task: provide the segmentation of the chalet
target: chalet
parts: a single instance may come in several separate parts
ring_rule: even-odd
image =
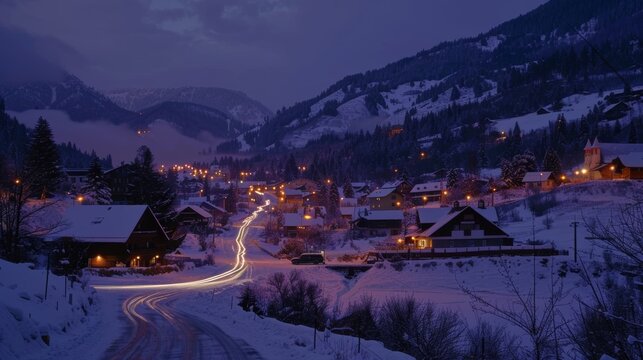
[[[411,183],[408,181],[404,179],[399,179],[394,181],[383,184],[380,188],[381,189],[385,189],[392,188],[399,193],[403,195],[407,195],[413,187]]]
[[[402,227],[402,223],[404,216],[402,210],[370,210],[366,208],[355,208],[358,212],[353,215],[352,226],[353,229],[365,233],[369,236],[379,236],[396,235],[400,234]]]
[[[280,198],[281,202],[286,204],[293,205],[301,206],[304,204],[305,198],[310,195],[310,193],[297,189],[285,188],[280,191]]]
[[[543,107],[540,107],[536,112],[537,115],[543,115],[548,114],[551,112]]]
[[[412,202],[416,205],[424,205],[428,203],[438,203],[441,201],[444,191],[446,191],[446,182],[428,182],[424,183],[417,184],[411,189],[410,194]]]
[[[401,193],[400,193],[394,188],[382,188],[376,190],[372,192],[367,196],[370,206],[371,210],[391,210],[398,209],[402,208],[404,199]]]
[[[89,170],[87,169],[63,169],[64,180],[63,183],[67,185],[71,189],[76,190],[80,190],[87,182],[87,178]]]
[[[190,197],[186,200],[182,200],[181,203],[182,206],[191,205],[197,206],[207,211],[213,218],[214,221],[219,220],[230,215],[230,213],[225,210],[225,198],[219,197],[207,196],[209,197]]]
[[[104,173],[104,177],[111,190],[112,200],[114,204],[127,204],[129,197],[130,190],[129,187],[133,173],[133,169],[131,164],[123,164]]]
[[[296,213],[283,213],[283,231],[285,236],[290,237],[299,237],[305,234],[305,232],[315,227],[322,228],[324,224],[323,218],[312,215],[306,214],[303,212]]]
[[[184,205],[177,209],[175,217],[175,221],[181,225],[201,225],[208,226],[212,224],[213,220],[213,215],[203,208],[199,206],[193,205]]]
[[[417,222],[417,226],[420,231],[426,230],[435,224],[448,214],[459,209],[459,202],[456,201],[453,207],[439,207],[435,208],[425,207],[418,207],[416,210],[417,214],[416,218]],[[480,199],[476,211],[493,223],[497,225],[499,221],[497,212],[494,207],[486,207],[484,201]]]
[[[528,189],[550,190],[557,186],[557,180],[552,172],[546,171],[539,172],[526,172],[522,180],[522,181]]]
[[[89,267],[104,267],[127,266],[135,267],[159,264],[162,260],[169,242],[167,235],[149,207],[145,205],[87,205],[67,208],[63,215],[63,222],[67,227],[45,239],[49,241],[70,240],[87,245],[86,258]]]
[[[407,236],[407,241],[414,244],[417,249],[434,248],[473,247],[504,246],[513,246],[513,239],[497,225],[492,221],[482,214],[479,210],[469,206],[461,208],[452,208],[450,212],[439,218],[438,221],[425,230],[422,230],[417,233]]]
[[[597,137],[592,144],[589,139],[584,149],[584,154],[583,173],[587,172],[589,179],[643,179],[643,144],[603,143],[599,143]]]

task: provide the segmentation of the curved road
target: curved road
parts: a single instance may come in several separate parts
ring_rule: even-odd
[[[201,280],[177,283],[138,285],[106,285],[94,286],[99,290],[154,290],[150,293],[134,295],[126,299],[122,306],[123,313],[133,325],[132,334],[114,342],[105,355],[106,359],[261,359],[257,352],[241,340],[231,338],[215,325],[196,316],[170,307],[176,296],[190,292],[235,283],[248,268],[245,258],[246,250],[244,242],[250,225],[271,202],[267,201],[243,221],[236,238],[237,250],[235,265],[229,270]]]

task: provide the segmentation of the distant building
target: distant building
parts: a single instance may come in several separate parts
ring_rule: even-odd
[[[380,236],[399,235],[401,231],[404,217],[402,210],[370,210],[366,208],[355,208],[357,212],[352,218],[352,228],[369,236]]]
[[[546,171],[539,172],[526,172],[522,180],[522,181],[528,189],[550,190],[557,186],[557,180],[552,172]]]
[[[285,236],[293,238],[296,237],[300,237],[305,234],[306,231],[312,228],[323,228],[324,223],[324,219],[320,217],[317,217],[313,214],[306,213],[302,211],[297,213],[283,213],[283,232]]]
[[[483,214],[484,212],[470,206],[450,208],[450,211],[438,218],[436,222],[426,229],[407,236],[407,242],[412,244],[419,249],[432,248],[436,249],[441,248],[483,247],[498,246],[513,246],[513,240],[510,236],[490,219]]]
[[[169,240],[165,232],[155,216],[147,205],[86,205],[84,206],[73,206],[66,209],[62,220],[66,227],[61,231],[48,236],[47,241],[70,240],[87,245],[86,258],[89,267],[105,267],[128,266],[134,267],[155,265],[161,262],[169,244]]]
[[[78,191],[87,184],[87,178],[89,170],[87,169],[63,169],[64,178],[64,182],[68,185],[70,189]]]
[[[599,143],[597,137],[592,144],[589,139],[584,149],[584,158],[583,169],[588,172],[587,176],[591,179],[643,179],[643,144],[603,143]]]
[[[438,203],[442,200],[443,191],[446,191],[446,182],[428,182],[414,185],[410,192],[412,202],[416,205],[424,205],[428,203]]]
[[[367,197],[371,210],[391,210],[398,209],[402,208],[404,199],[402,195],[393,188],[385,188],[381,189],[378,189],[369,194]]]
[[[105,172],[104,177],[111,190],[112,200],[114,204],[127,204],[130,192],[130,185],[133,174],[133,169],[131,164],[124,164],[115,168]]]
[[[175,219],[176,222],[181,225],[199,225],[208,226],[212,224],[213,220],[213,215],[206,210],[196,205],[185,205],[178,208],[176,212]]]

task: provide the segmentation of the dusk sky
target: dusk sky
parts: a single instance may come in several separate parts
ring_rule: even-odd
[[[94,88],[204,86],[224,87],[243,91],[274,109],[311,97],[346,75],[379,67],[447,40],[476,35],[542,4],[544,0],[489,0],[377,1],[361,0],[357,1],[219,0],[74,0],[58,1],[32,0],[0,0],[0,39],[16,52],[17,66],[41,67],[41,63],[28,61],[24,54],[47,53],[47,58],[61,64]]]

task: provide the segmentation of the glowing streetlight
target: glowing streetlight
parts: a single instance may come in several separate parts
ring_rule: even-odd
[[[15,179],[15,184],[18,185],[22,182],[21,181],[20,179]]]

